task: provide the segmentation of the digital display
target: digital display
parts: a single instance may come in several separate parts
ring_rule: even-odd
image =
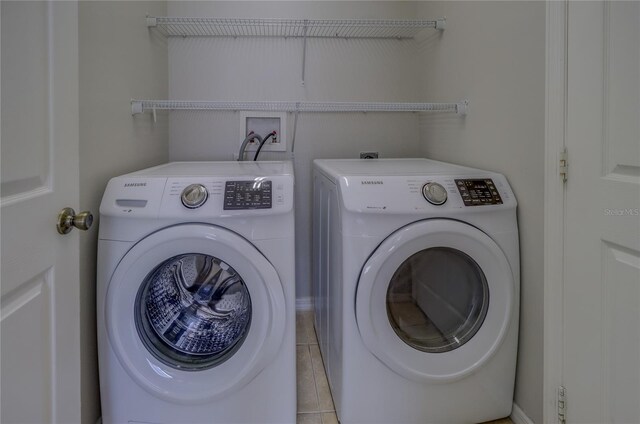
[[[272,207],[272,182],[267,180],[252,180],[248,181],[228,181],[225,183],[224,206],[224,210],[264,209],[268,209]]]
[[[501,204],[503,203],[499,193],[491,179],[456,179],[455,181],[456,185],[466,207],[467,206],[492,205]]]

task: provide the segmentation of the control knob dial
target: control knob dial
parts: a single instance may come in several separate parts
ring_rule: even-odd
[[[208,192],[205,186],[201,184],[191,184],[185,188],[182,192],[181,197],[182,204],[186,207],[190,209],[195,209],[200,207],[207,201],[208,197]]]
[[[430,203],[434,205],[441,205],[445,203],[447,199],[447,192],[445,188],[441,184],[434,182],[429,182],[424,185],[422,189],[422,193],[425,199]]]

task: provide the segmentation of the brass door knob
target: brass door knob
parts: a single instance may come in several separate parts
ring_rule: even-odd
[[[74,209],[66,207],[61,210],[58,216],[57,223],[57,231],[61,234],[68,234],[74,227],[84,231],[89,229],[92,225],[93,221],[93,214],[89,211],[85,211],[81,212],[76,215]]]

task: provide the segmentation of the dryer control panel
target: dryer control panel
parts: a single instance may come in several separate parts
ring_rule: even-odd
[[[465,206],[496,205],[502,204],[503,202],[499,193],[492,179],[487,178],[483,179],[455,179],[456,186],[461,196]]]
[[[516,200],[504,176],[496,173],[474,174],[469,173],[465,175],[385,176],[356,176],[342,177],[339,181],[342,200],[347,210],[362,213],[408,213],[436,211],[443,213],[459,210],[485,211],[516,207]]]

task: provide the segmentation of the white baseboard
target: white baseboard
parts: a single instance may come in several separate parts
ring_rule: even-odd
[[[516,424],[534,424],[534,423],[522,410],[518,405],[514,403],[513,406],[512,412],[510,417],[513,423]]]
[[[296,298],[296,311],[311,311],[313,308],[313,302],[311,297],[304,297],[300,298]]]

